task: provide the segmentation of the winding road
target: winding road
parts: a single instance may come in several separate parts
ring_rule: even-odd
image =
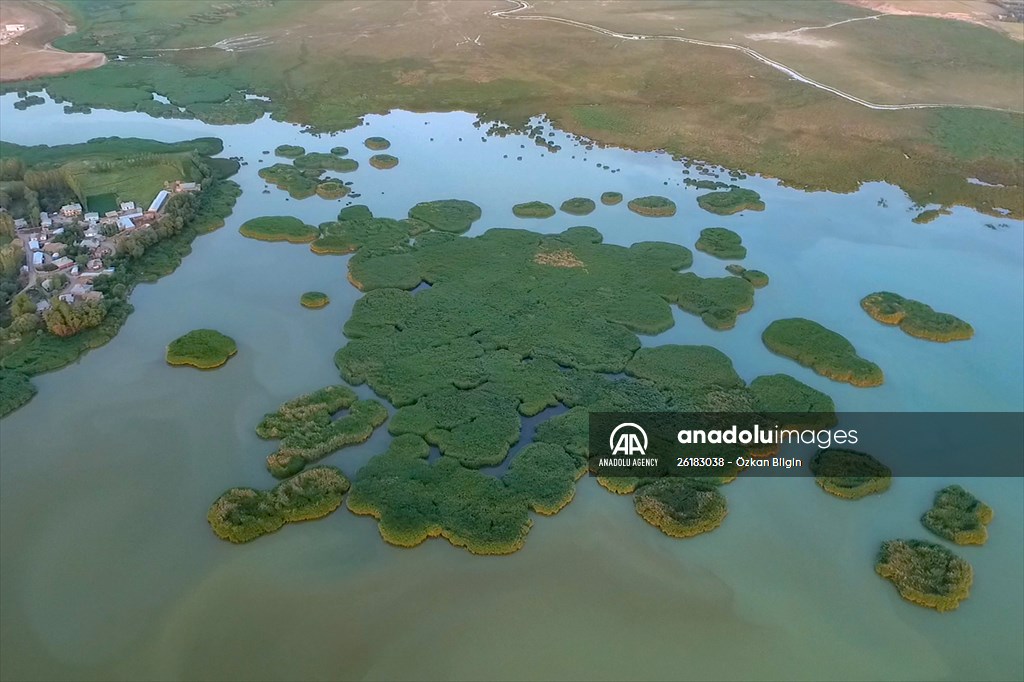
[[[708,47],[738,51],[760,62],[785,74],[795,80],[827,92],[867,108],[881,111],[946,108],[973,109],[1015,113],[1023,113],[1018,110],[980,105],[939,103],[882,104],[871,102],[803,75],[794,69],[772,59],[748,47],[731,43],[722,43],[669,35],[661,35],[622,33],[598,26],[570,19],[546,15],[528,15],[520,13],[533,7],[524,0],[508,0],[514,7],[490,12],[491,16],[499,19],[545,21],[567,25],[619,39],[636,41],[649,40],[674,41]]]

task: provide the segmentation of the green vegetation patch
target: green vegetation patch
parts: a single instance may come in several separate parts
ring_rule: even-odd
[[[1019,163],[1021,151],[1020,136],[1022,117],[1020,113],[1001,112],[962,108],[944,108],[932,112],[933,123],[929,131],[937,144],[955,157],[967,160],[988,158],[1005,159]]]
[[[387,154],[376,154],[370,157],[369,162],[372,167],[379,169],[391,169],[398,165],[399,161],[397,157]]]
[[[987,526],[993,519],[993,510],[959,485],[951,485],[940,490],[936,495],[932,508],[923,515],[921,521],[926,528],[940,537],[960,545],[982,545],[987,541],[988,535]]]
[[[560,206],[560,211],[574,215],[581,216],[590,214],[595,210],[596,206],[595,202],[591,199],[582,197],[577,197],[566,200]]]
[[[532,201],[514,205],[512,211],[515,216],[522,218],[530,218],[545,219],[554,216],[556,211],[552,205],[539,201]]]
[[[956,609],[961,601],[968,597],[973,578],[973,570],[970,564],[943,546],[922,540],[890,540],[882,544],[875,567],[878,574],[895,585],[901,597],[908,601],[943,612]]]
[[[308,225],[296,218],[289,216],[264,216],[247,220],[238,230],[243,236],[264,241],[286,241],[290,243],[306,243],[314,241],[319,235],[317,228]]]
[[[763,288],[769,284],[769,276],[762,271],[754,269],[745,269],[741,276],[750,283],[756,289]]]
[[[790,358],[824,376],[836,381],[845,382],[860,387],[871,387],[881,385],[884,379],[882,370],[874,363],[860,357],[851,343],[844,337],[815,322],[802,318],[791,318],[773,321],[762,333],[762,340],[767,348],[777,354]]]
[[[365,146],[369,149],[376,151],[380,151],[388,149],[391,145],[390,141],[382,137],[374,136],[372,137],[368,137],[364,142]]]
[[[746,257],[747,251],[743,245],[740,235],[726,228],[718,227],[704,228],[695,244],[695,248],[708,254],[721,259],[742,259]]]
[[[377,427],[384,423],[388,416],[387,410],[377,400],[358,400],[354,392],[346,386],[338,385],[327,387],[284,403],[276,412],[267,414],[255,429],[260,438],[282,440],[279,449],[267,458],[267,468],[276,478],[285,478],[299,472],[306,466],[344,447],[366,441]],[[346,409],[348,413],[338,418],[337,413]]]
[[[188,365],[201,369],[213,369],[224,365],[229,359],[237,353],[237,345],[232,338],[214,330],[208,329],[197,329],[189,332],[170,343],[166,351],[166,360],[168,364],[175,366]]]
[[[331,200],[345,197],[349,194],[350,188],[340,181],[335,179],[329,179],[318,183],[315,190],[316,194],[322,198]]]
[[[906,333],[914,337],[939,342],[946,342],[971,339],[974,334],[973,327],[968,323],[950,314],[937,312],[928,305],[912,299],[908,299],[894,293],[882,291],[870,294],[861,300],[861,307],[875,320],[888,325],[896,325]]]
[[[330,300],[327,294],[317,291],[310,291],[302,294],[300,298],[300,304],[304,307],[314,309],[322,308],[329,304]]]
[[[345,173],[352,172],[358,169],[358,162],[349,158],[341,158],[335,155],[316,152],[311,153],[307,153],[295,158],[293,162],[294,167],[301,170],[313,170],[341,172]]]
[[[690,537],[713,530],[721,524],[727,513],[726,499],[715,484],[693,479],[667,477],[639,486],[634,495],[635,511],[646,521],[671,537],[683,538]]]
[[[612,206],[621,203],[623,196],[620,192],[610,191],[605,191],[600,198],[602,204]]]
[[[448,199],[418,203],[408,211],[408,217],[421,222],[438,231],[460,234],[468,230],[474,222],[482,216],[480,207],[469,201],[453,199]]]
[[[37,390],[29,377],[22,373],[4,369],[0,369],[0,419],[28,402],[36,394]]]
[[[825,491],[842,498],[854,500],[873,494],[885,492],[890,487],[892,474],[890,469],[869,454],[853,450],[838,448],[829,448],[818,451],[810,461],[809,468],[815,478],[815,482]]]
[[[932,222],[941,216],[946,215],[950,215],[951,211],[944,209],[928,209],[921,212],[911,220],[916,224],[927,224]]]
[[[707,326],[717,330],[727,330],[735,326],[738,315],[751,309],[754,301],[754,287],[745,279],[733,277],[711,278],[703,278],[691,273],[685,273],[673,281],[664,291],[666,298],[684,310],[700,317]]]
[[[295,145],[284,144],[275,148],[275,155],[281,157],[293,159],[304,155],[306,152],[305,148]]]
[[[765,205],[761,200],[758,193],[752,190],[736,187],[727,190],[712,192],[697,197],[698,204],[701,208],[717,215],[731,215],[745,210],[764,211]]]
[[[118,210],[117,196],[111,192],[93,195],[86,197],[86,205],[88,210],[98,213],[102,215],[108,212]]]
[[[653,195],[633,199],[628,202],[628,208],[635,213],[645,216],[652,217],[670,217],[675,215],[676,211],[676,204],[671,200],[665,197]]]
[[[343,157],[349,155],[349,148],[342,146],[336,146],[331,149],[330,152],[332,155]]]
[[[283,190],[287,191],[293,199],[304,199],[315,195],[323,171],[318,169],[301,170],[289,164],[275,164],[258,170],[258,174],[261,178]]]
[[[322,518],[337,509],[350,486],[348,479],[336,467],[318,466],[306,470],[280,483],[268,492],[247,488],[232,488],[220,496],[210,507],[207,518],[215,534],[222,539],[235,543],[249,542],[263,535],[277,531],[287,523]]]

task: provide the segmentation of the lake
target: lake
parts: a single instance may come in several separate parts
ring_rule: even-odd
[[[1020,479],[897,479],[887,494],[853,503],[826,495],[809,479],[741,479],[725,489],[730,514],[718,530],[692,539],[672,540],[637,517],[629,498],[610,494],[585,476],[572,503],[553,518],[537,518],[523,550],[506,557],[476,557],[437,538],[411,550],[385,545],[373,520],[341,509],[321,521],[295,525],[242,547],[219,541],[206,524],[206,508],[226,487],[272,485],[263,458],[274,448],[253,433],[258,419],[287,399],[339,380],[332,358],[358,293],[345,279],[347,258],[314,256],[305,245],[270,244],[242,238],[236,228],[252,216],[286,214],[313,224],[332,219],[350,201],[397,219],[419,201],[456,197],[476,202],[484,212],[470,236],[498,226],[557,232],[577,224],[593,225],[613,244],[659,239],[692,247],[702,227],[725,226],[740,233],[749,253],[743,265],[767,271],[772,280],[732,331],[717,333],[678,309],[674,328],[643,343],[710,343],[730,356],[743,379],[783,371],[832,396],[843,411],[1021,411],[1024,407],[1024,225],[959,208],[925,226],[910,222],[917,210],[898,188],[874,182],[851,194],[797,191],[755,176],[738,183],[759,192],[768,209],[720,218],[700,210],[678,162],[663,154],[585,147],[560,131],[549,139],[563,148],[554,155],[524,136],[484,137],[472,114],[392,112],[338,135],[313,137],[297,126],[265,119],[249,125],[220,126],[107,111],[68,116],[53,102],[18,112],[11,94],[0,98],[0,138],[23,144],[61,144],[114,135],[173,141],[207,135],[224,139],[224,154],[247,160],[235,179],[245,190],[225,227],[198,240],[178,271],[133,293],[135,310],[115,340],[61,371],[35,378],[39,395],[0,424],[0,640],[4,679],[709,679],[1021,679],[1024,675],[1024,482]],[[972,594],[956,612],[941,614],[906,603],[872,569],[879,542],[896,537],[930,538],[918,521],[938,487],[960,481],[996,511],[987,546],[957,549],[976,569]],[[764,349],[759,334],[773,319],[805,315],[841,333],[887,373],[883,387],[863,390],[830,381]],[[256,176],[279,144],[298,144],[313,152],[346,145],[361,168],[347,175],[360,199],[292,201]],[[931,344],[872,321],[859,309],[858,299],[875,290],[892,290],[968,320],[977,334],[966,343]],[[633,196],[664,193],[680,206],[674,219],[640,218],[621,204],[580,218],[561,213],[546,221],[514,218],[511,205],[535,199],[551,203],[610,190]],[[167,367],[163,350],[170,340],[197,327],[213,327],[237,339],[239,355],[214,373]],[[327,458],[350,476],[389,442],[382,428],[367,442]],[[372,169],[363,138],[385,136],[401,163],[390,171]],[[327,292],[332,304],[318,312],[299,307],[298,295],[310,289]],[[724,262],[695,251],[694,273],[724,276]]]

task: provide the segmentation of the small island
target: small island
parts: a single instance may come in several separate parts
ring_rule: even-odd
[[[166,362],[173,366],[190,366],[200,369],[214,369],[223,365],[233,356],[237,353],[237,345],[233,339],[217,331],[209,329],[198,329],[187,333],[171,342],[166,348]]]
[[[336,156],[343,157],[349,155],[349,148],[342,146],[338,146],[331,148],[330,153]]]
[[[956,609],[961,601],[967,598],[973,581],[973,570],[970,564],[943,546],[922,540],[890,540],[882,544],[876,565],[876,572],[895,585],[901,597],[910,602],[943,612]]]
[[[533,201],[514,205],[512,211],[514,215],[521,218],[529,218],[544,219],[552,217],[556,212],[553,206],[544,202],[538,201]]]
[[[856,500],[871,494],[881,494],[891,487],[892,472],[889,468],[867,453],[841,448],[820,449],[810,461],[809,468],[819,486],[828,493],[845,499]]]
[[[873,387],[883,384],[884,376],[878,365],[859,356],[854,347],[845,337],[815,322],[802,318],[790,318],[773,321],[762,333],[762,341],[767,348],[775,353],[791,359],[823,376],[860,387]]]
[[[747,251],[743,245],[740,235],[726,228],[717,227],[703,229],[695,245],[696,249],[720,259],[742,259],[746,257]]]
[[[612,191],[603,192],[600,198],[602,204],[609,206],[619,204],[623,199],[623,193]]]
[[[861,306],[873,319],[884,324],[898,326],[903,331],[912,337],[938,342],[947,342],[971,339],[974,334],[973,327],[968,323],[950,314],[937,312],[926,304],[912,299],[908,299],[892,292],[880,291],[868,295],[861,300]]]
[[[941,216],[945,215],[949,215],[952,213],[947,209],[928,209],[921,212],[912,219],[912,222],[916,224],[927,224],[932,222]]]
[[[235,543],[245,543],[278,530],[287,523],[321,518],[336,510],[341,504],[343,496],[350,488],[350,482],[336,467],[318,466],[306,470],[280,483],[268,492],[250,488],[232,488],[220,496],[211,506],[206,517],[215,534],[222,539]]]
[[[399,161],[397,157],[387,154],[377,154],[370,157],[369,164],[376,169],[391,169],[398,165]]]
[[[319,230],[291,216],[263,216],[246,221],[239,229],[240,233],[246,237],[263,241],[285,241],[291,243],[308,243],[314,241],[319,235]]]
[[[456,234],[464,233],[471,227],[472,223],[479,219],[482,214],[480,207],[470,201],[455,199],[447,199],[422,202],[412,207],[408,212],[409,218],[423,223],[435,230]],[[366,207],[362,207],[367,215],[360,213],[360,217],[373,218]],[[345,220],[339,215],[339,219]]]
[[[629,201],[627,205],[629,210],[640,215],[650,217],[670,217],[675,215],[676,211],[676,206],[674,202],[666,197],[653,195],[633,199]]]
[[[732,186],[729,190],[712,192],[697,197],[698,204],[701,208],[717,215],[731,215],[745,210],[764,211],[765,205],[761,200],[758,193],[752,190]]]
[[[565,201],[560,205],[560,210],[571,215],[582,216],[590,214],[595,210],[596,206],[595,202],[591,199],[582,197],[575,197]]]
[[[769,284],[769,276],[762,271],[754,269],[745,269],[740,276],[750,282],[753,287],[757,289],[763,288]]]
[[[646,521],[671,537],[682,538],[690,537],[713,530],[721,524],[727,514],[726,500],[714,483],[679,477],[665,477],[646,484],[641,483],[634,495],[635,510]]]
[[[302,294],[300,298],[300,304],[304,307],[311,309],[319,309],[328,305],[330,300],[327,294],[317,291],[310,291]]]
[[[315,190],[316,194],[322,198],[331,200],[345,197],[349,194],[350,188],[340,181],[336,179],[327,179],[318,183]]]
[[[375,136],[366,138],[364,143],[367,148],[376,151],[380,151],[388,149],[391,145],[390,141],[383,137]]]
[[[301,155],[293,160],[294,167],[301,170],[309,170],[332,171],[346,173],[356,171],[359,165],[357,161],[349,158],[342,158],[332,154],[314,152]]]
[[[993,519],[993,510],[959,485],[951,485],[940,490],[936,495],[932,508],[923,515],[921,521],[926,528],[938,536],[960,545],[982,545],[987,541],[988,535],[987,526]]]
[[[306,153],[304,148],[300,146],[284,144],[275,148],[275,155],[280,157],[293,159],[301,156]]]
[[[283,190],[287,191],[292,199],[303,199],[313,196],[316,192],[323,171],[318,169],[311,169],[301,170],[289,164],[278,163],[258,170],[259,177]]]

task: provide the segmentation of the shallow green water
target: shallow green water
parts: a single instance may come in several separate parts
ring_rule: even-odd
[[[678,310],[675,328],[644,343],[710,343],[729,354],[744,379],[781,370],[833,395],[841,410],[1022,410],[1024,375],[1024,246],[1021,222],[993,231],[983,225],[1004,222],[961,209],[926,226],[912,225],[910,205],[897,189],[876,183],[851,195],[805,194],[754,177],[741,183],[762,193],[767,211],[720,218],[697,209],[694,190],[680,188],[680,166],[664,156],[613,149],[587,151],[558,136],[564,150],[553,156],[519,136],[482,142],[470,115],[391,114],[345,134],[318,139],[268,119],[249,126],[217,127],[100,111],[88,116],[65,116],[51,104],[18,113],[0,97],[0,138],[26,144],[71,142],[111,134],[173,140],[213,134],[249,163],[237,177],[245,192],[225,228],[198,239],[178,272],[133,294],[136,311],[114,341],[60,372],[35,379],[40,395],[0,424],[0,646],[3,678],[234,679],[559,678],[1018,679],[1024,676],[1024,487],[1018,478],[961,481],[996,510],[988,546],[958,550],[975,565],[973,595],[955,613],[939,614],[907,604],[872,571],[878,542],[896,536],[928,537],[917,520],[945,479],[899,479],[887,495],[852,503],[826,496],[809,480],[750,479],[728,485],[729,517],[714,533],[683,541],[667,538],[635,516],[630,498],[611,495],[584,477],[570,506],[553,518],[538,518],[523,550],[509,557],[477,558],[438,539],[408,551],[384,545],[372,520],[343,511],[236,548],[215,538],[205,524],[206,507],[227,486],[272,484],[262,461],[271,448],[252,432],[259,417],[290,397],[338,380],[331,356],[344,341],[339,331],[359,293],[345,281],[345,258],[313,256],[305,245],[265,244],[238,236],[239,223],[262,214],[293,214],[312,224],[332,218],[346,201],[286,201],[284,192],[261,193],[260,151],[290,142],[320,152],[342,143],[362,165],[346,178],[376,214],[400,217],[417,201],[453,197],[471,199],[484,209],[472,235],[499,225],[555,232],[577,224],[594,225],[614,244],[659,238],[692,246],[702,227],[721,225],[740,232],[750,254],[743,264],[766,271],[773,280],[733,331],[717,333]],[[859,390],[828,381],[764,350],[759,334],[771,319],[805,314],[842,333],[887,371],[885,386]],[[856,305],[861,295],[888,288],[965,318],[975,326],[977,338],[962,344],[929,344],[873,322]],[[650,219],[602,205],[590,216],[531,221],[512,217],[511,205],[537,199],[553,204],[606,191],[673,196],[681,210],[673,219]],[[166,342],[196,327],[213,327],[237,339],[240,352],[221,370],[203,373],[165,366]],[[372,134],[389,138],[400,165],[386,172],[371,169],[361,141]],[[379,432],[368,443],[328,458],[350,475],[387,444]],[[316,312],[299,307],[298,295],[312,289],[328,293],[332,304]],[[723,262],[695,252],[697,274],[724,274]]]

